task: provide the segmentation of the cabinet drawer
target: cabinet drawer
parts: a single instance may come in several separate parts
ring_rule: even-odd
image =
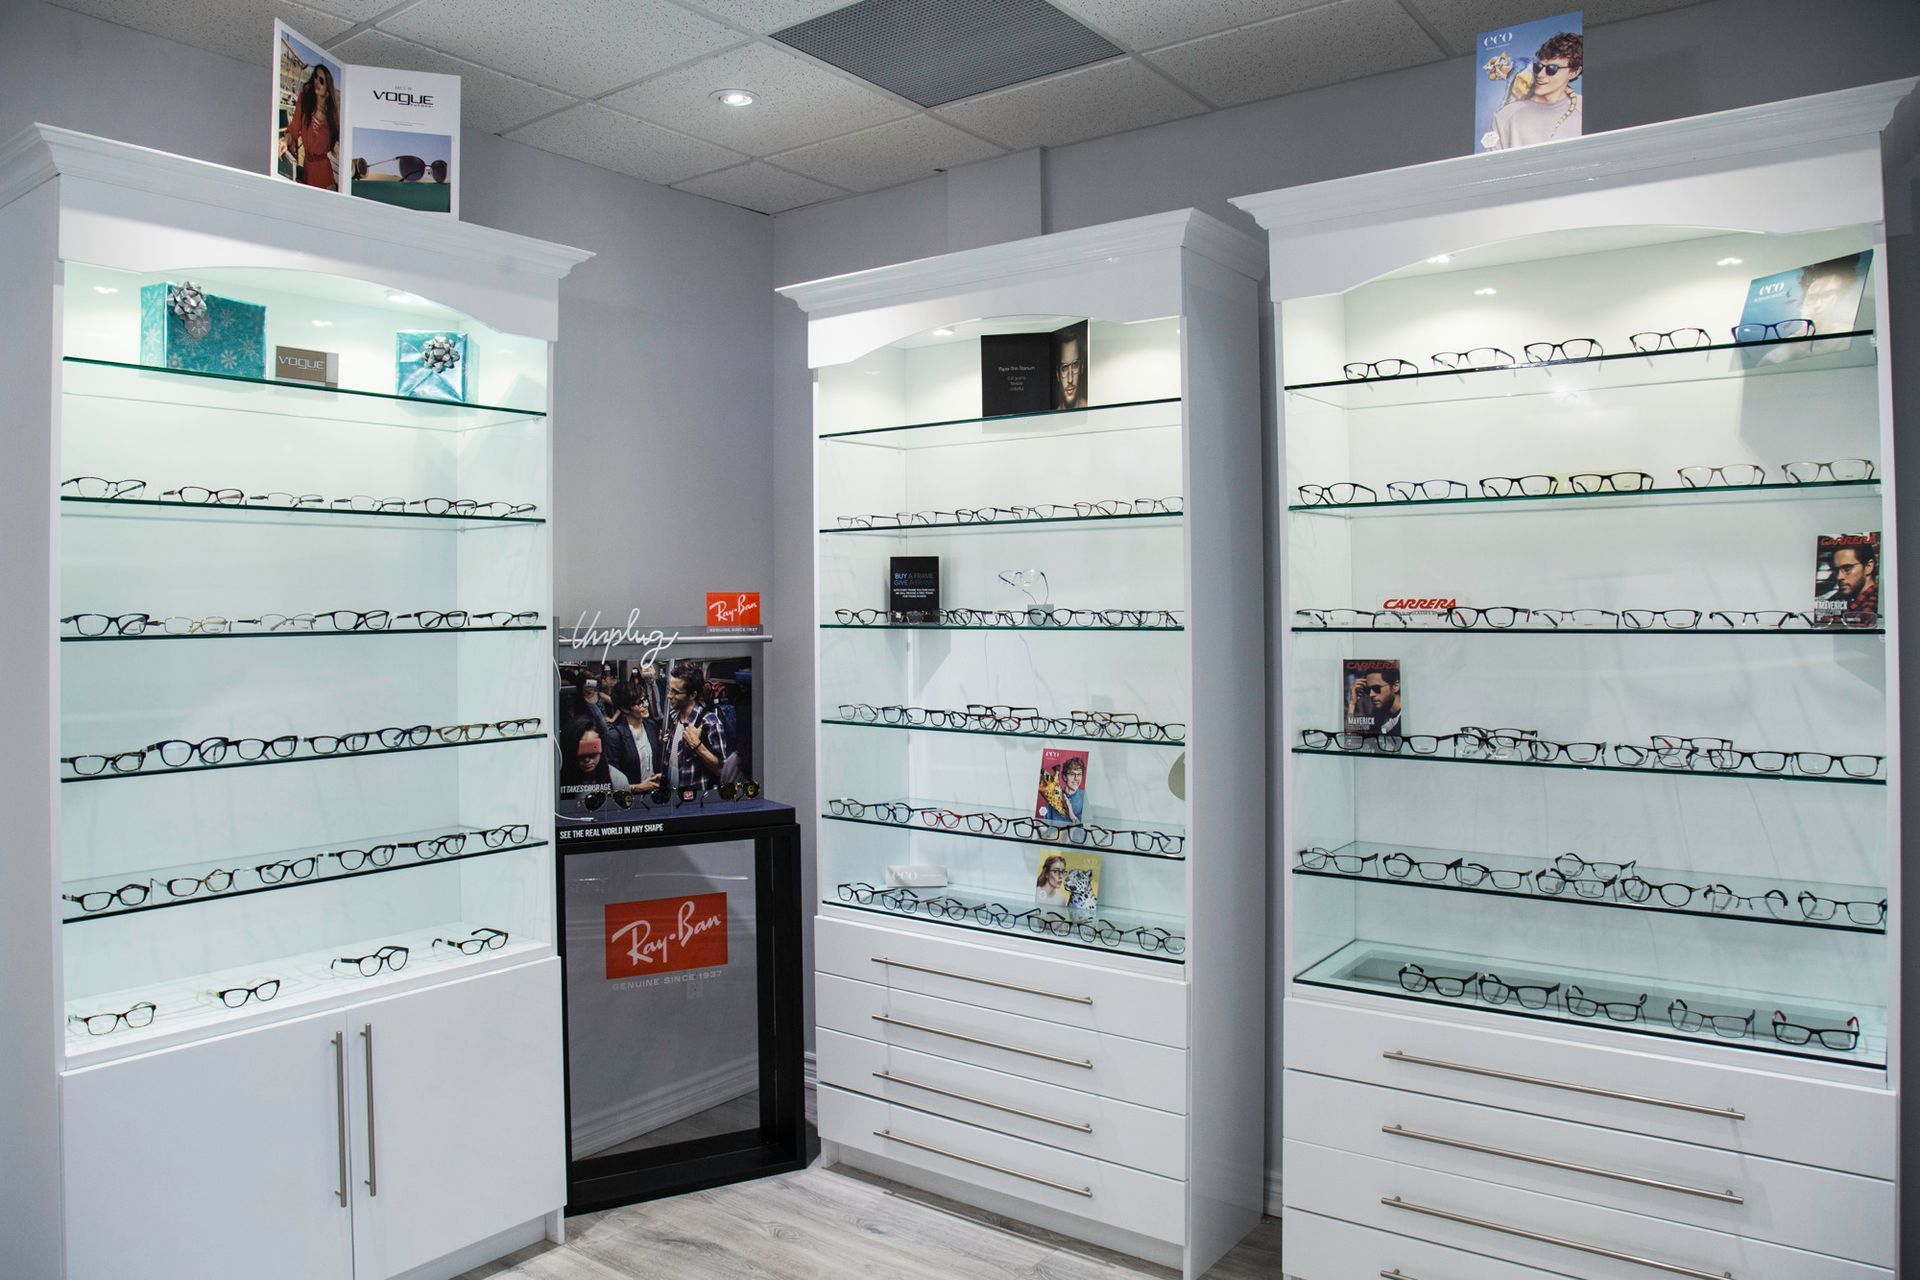
[[[1095,1158],[1175,1179],[1185,1178],[1186,1119],[1181,1116],[824,1029],[817,1032],[820,1082]]]
[[[1170,1047],[1101,1034],[1074,1027],[822,974],[816,978],[816,1024],[822,1027],[1077,1090],[1184,1115],[1187,1110],[1185,1053]]]
[[[1520,1264],[1600,1280],[1893,1280],[1887,1269],[1604,1206],[1316,1146],[1290,1138],[1283,1143],[1283,1184],[1287,1207],[1478,1252]]]
[[[1187,988],[1184,982],[1028,955],[823,917],[816,920],[816,971],[1043,1019],[1051,1022],[1183,1048],[1187,1045]]]
[[[1292,1069],[1421,1092],[1885,1179],[1894,1177],[1896,1130],[1893,1095],[1883,1089],[1793,1078],[1762,1069],[1713,1065],[1641,1051],[1572,1043],[1539,1036],[1288,998],[1284,1005],[1285,1066]]]
[[[1183,1240],[1185,1183],[1048,1147],[823,1085],[818,1092],[820,1137],[1029,1202],[1171,1243]]]
[[[1283,1087],[1286,1137],[1312,1144],[1675,1220],[1883,1266],[1894,1264],[1894,1192],[1893,1183],[1706,1147],[1290,1071]]]
[[[1357,1226],[1317,1215],[1289,1210],[1284,1217],[1282,1235],[1282,1274],[1290,1280],[1376,1280],[1380,1276],[1399,1280],[1565,1280],[1564,1274],[1513,1264],[1403,1236]]]

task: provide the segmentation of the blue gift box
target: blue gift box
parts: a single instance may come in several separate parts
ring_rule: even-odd
[[[397,336],[397,390],[400,395],[445,401],[464,402],[468,359],[467,335],[455,332],[436,330],[398,331]],[[432,368],[423,357],[423,350],[432,339],[444,339],[451,345],[454,358],[451,363]]]
[[[265,307],[205,293],[203,313],[184,317],[167,304],[171,284],[153,284],[141,288],[141,363],[151,366],[240,377],[265,378]]]

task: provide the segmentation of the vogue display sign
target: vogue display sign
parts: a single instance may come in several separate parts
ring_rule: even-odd
[[[728,963],[727,900],[724,891],[611,904],[605,906],[605,977],[611,981],[693,969],[723,967]]]

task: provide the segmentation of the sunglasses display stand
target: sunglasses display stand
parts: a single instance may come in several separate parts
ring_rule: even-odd
[[[11,826],[0,948],[8,969],[0,1110],[9,1116],[7,1199],[44,1233],[5,1269],[20,1276],[449,1276],[559,1230],[565,1163],[553,866],[548,384],[561,278],[587,254],[466,224],[424,220],[366,201],[326,201],[273,179],[39,126],[0,151],[0,276],[9,283],[0,365],[16,411],[0,473],[10,625],[0,637],[9,733],[0,747],[0,790]],[[338,388],[141,365],[142,287],[184,282],[265,308],[265,343],[334,349]],[[425,402],[392,395],[394,333],[426,325],[471,334],[471,404]]]
[[[1890,1276],[1895,1265],[1899,747],[1888,547],[1893,527],[1888,264],[1880,134],[1912,83],[1885,85],[1236,199],[1270,232],[1281,433],[1274,487],[1286,505],[1279,676],[1282,918],[1284,1275],[1300,1280],[1370,1275],[1669,1275],[1770,1280]],[[1868,274],[1858,313],[1821,311],[1813,333],[1735,339],[1752,280],[1856,255]],[[1395,727],[1386,737],[1348,732],[1341,671],[1357,660]],[[1869,533],[1881,541],[1847,584],[1815,558],[1822,535]],[[1809,625],[1806,613],[1850,606],[1857,626]],[[1808,277],[1793,308],[1819,309],[1822,284]]]
[[[781,289],[807,312],[816,391],[817,831],[816,1006],[820,1133],[828,1157],[1199,1275],[1257,1223],[1263,1189],[1259,1114],[1264,1100],[1265,754],[1261,523],[1258,457],[1257,245],[1190,210],[974,250]],[[1058,410],[982,418],[983,335],[1058,331],[1085,323],[1077,360],[992,372],[997,379],[1055,380]],[[889,557],[938,556],[941,614],[930,622],[885,614]],[[1035,797],[1047,754],[1065,819],[1044,823]],[[942,885],[890,886],[889,867],[937,864]]]

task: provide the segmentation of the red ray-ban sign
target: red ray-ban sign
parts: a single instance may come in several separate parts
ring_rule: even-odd
[[[722,892],[610,904],[605,907],[606,978],[614,980],[692,969],[725,966],[728,962],[726,893]]]
[[[761,597],[759,592],[708,592],[706,598],[706,626],[719,628],[756,629],[761,625]]]

